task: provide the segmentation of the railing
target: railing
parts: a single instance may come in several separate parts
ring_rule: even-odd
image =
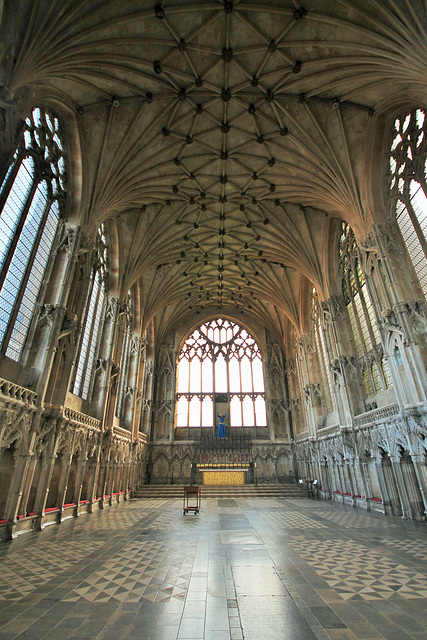
[[[340,426],[341,425],[337,424],[335,425],[329,426],[318,429],[317,433],[317,437],[320,438],[332,435],[334,435],[340,431]]]
[[[239,433],[226,438],[218,438],[211,434],[203,434],[201,438],[194,441],[194,463],[198,468],[215,467],[240,468],[247,468],[252,462],[252,439],[251,435]]]
[[[38,396],[36,393],[18,385],[0,378],[0,397],[7,401],[13,401],[17,403],[36,408]]]
[[[374,424],[380,421],[386,420],[388,418],[395,416],[399,414],[399,405],[397,403],[381,408],[375,409],[371,411],[355,416],[354,421],[354,425],[356,428]]]
[[[131,440],[132,436],[131,432],[128,430],[118,426],[114,425],[113,428],[113,434],[123,439],[130,440]]]
[[[80,426],[88,427],[99,432],[100,428],[100,420],[92,417],[68,407],[64,407],[64,418],[69,421]]]

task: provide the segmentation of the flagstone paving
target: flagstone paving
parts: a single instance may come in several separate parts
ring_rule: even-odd
[[[230,491],[230,498],[204,498],[200,515],[182,515],[182,501],[173,498],[141,499],[52,526],[37,534],[28,534],[0,547],[0,640],[197,640],[425,640],[427,636],[427,525],[304,498],[246,498]]]

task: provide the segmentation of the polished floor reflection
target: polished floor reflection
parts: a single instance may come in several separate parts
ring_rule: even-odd
[[[427,535],[425,523],[408,522],[305,498],[265,498],[237,495],[203,500],[200,514],[183,516],[181,499],[141,499],[51,527],[39,534],[28,535],[0,547],[1,576],[0,587],[0,640],[25,639],[37,640],[261,640],[348,640],[352,639],[423,640],[427,637]]]

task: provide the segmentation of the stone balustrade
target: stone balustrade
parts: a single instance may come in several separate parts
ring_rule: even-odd
[[[15,404],[31,408],[37,408],[38,395],[34,392],[26,388],[0,378],[0,399],[9,402],[11,401]]]
[[[100,426],[101,424],[99,420],[81,412],[75,410],[65,406],[64,411],[64,418],[68,421],[80,427],[87,427],[91,429],[96,431],[100,431]]]
[[[367,425],[372,425],[398,415],[399,413],[399,405],[397,403],[384,407],[372,410],[368,412],[355,416],[354,420],[354,424],[355,428],[369,426]]]

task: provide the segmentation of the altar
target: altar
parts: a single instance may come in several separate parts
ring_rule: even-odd
[[[195,442],[193,464],[193,481],[206,485],[242,485],[253,482],[252,442],[250,436],[238,435],[226,438],[217,438],[212,434],[204,434],[202,438]]]
[[[208,469],[202,470],[203,482],[204,485],[245,485],[245,474],[247,470],[237,469]]]

